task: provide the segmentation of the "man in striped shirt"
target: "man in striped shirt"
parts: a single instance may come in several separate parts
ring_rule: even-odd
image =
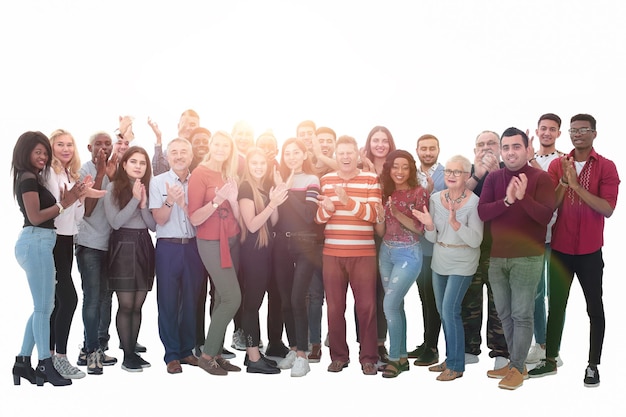
[[[338,166],[337,171],[324,175],[321,179],[321,189],[319,206],[315,219],[317,223],[325,224],[325,239],[323,251],[323,279],[326,292],[330,350],[332,362],[328,368],[329,372],[339,372],[349,364],[349,351],[346,339],[346,323],[345,316],[347,289],[348,283],[352,289],[359,326],[359,335],[360,347],[359,359],[363,373],[367,375],[375,375],[377,371],[376,364],[378,360],[376,314],[376,252],[373,226],[377,219],[376,205],[381,203],[381,188],[375,173],[361,171],[357,166],[359,154],[357,140],[348,136],[341,136],[336,143],[336,159]]]

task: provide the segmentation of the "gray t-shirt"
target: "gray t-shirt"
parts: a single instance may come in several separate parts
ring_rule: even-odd
[[[97,203],[93,211],[89,217],[84,216],[78,227],[78,233],[76,236],[76,244],[86,247],[99,250],[107,251],[108,247],[109,237],[111,229],[110,225],[106,218],[104,210],[104,198],[100,198]],[[88,161],[80,168],[80,175],[81,181],[86,175],[91,175],[94,179],[97,173],[97,169],[93,161]],[[109,178],[105,176],[102,183],[102,189],[106,189],[109,182]]]

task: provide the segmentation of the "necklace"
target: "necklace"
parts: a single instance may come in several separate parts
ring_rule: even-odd
[[[459,198],[452,200],[454,202],[457,204],[461,203],[462,200],[466,197],[465,190],[464,190],[462,194]],[[450,203],[451,202],[451,199],[449,195],[449,192],[446,192],[445,195],[446,202]]]

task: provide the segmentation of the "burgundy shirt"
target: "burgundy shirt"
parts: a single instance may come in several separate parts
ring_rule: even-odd
[[[490,221],[491,225],[492,243],[490,257],[509,258],[543,255],[545,248],[545,239],[547,227],[555,208],[555,190],[549,175],[545,171],[529,166],[525,166],[514,172],[504,168],[490,173],[486,178],[480,197],[478,208],[479,217],[485,222]],[[513,176],[517,176],[521,173],[527,174],[528,182],[525,195],[522,200],[517,200],[508,208],[504,203],[507,187]]]
[[[594,253],[603,247],[603,232],[605,219],[603,215],[593,209],[583,201],[576,192],[568,188],[565,193],[562,203],[558,208],[557,220],[552,229],[552,235],[551,248],[563,253],[574,255],[580,255]],[[578,181],[588,192],[605,200],[615,209],[620,181],[616,167],[612,161],[601,156],[592,150],[582,170],[578,176]],[[563,174],[560,157],[550,163],[548,171],[551,178],[555,188]],[[574,156],[573,151],[567,156]]]

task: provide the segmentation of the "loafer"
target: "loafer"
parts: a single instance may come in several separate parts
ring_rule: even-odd
[[[454,371],[450,369],[445,369],[447,370],[442,371],[440,375],[435,378],[439,381],[450,381],[454,380],[463,376],[463,372],[460,372]]]
[[[198,358],[192,354],[186,357],[181,359],[180,362],[181,364],[185,364],[193,366],[198,366]]]
[[[248,360],[246,367],[246,373],[271,374],[279,374],[281,371],[278,367],[272,366],[267,362],[262,358],[255,362]]]
[[[438,352],[434,351],[428,347],[422,355],[417,358],[414,362],[414,365],[419,366],[427,366],[435,364],[439,361],[439,357]]]
[[[181,364],[179,360],[173,360],[167,363],[167,372],[170,374],[175,374],[182,373],[182,368]]]
[[[361,367],[364,375],[376,375],[378,371],[378,370],[375,364],[371,363],[363,363]]]
[[[312,344],[311,350],[309,354],[308,355],[308,361],[311,363],[319,363],[321,359],[322,353],[322,349],[321,344]]]
[[[327,367],[328,372],[336,372],[334,373],[340,372],[349,365],[349,360],[345,362],[337,360],[331,362],[331,364]]]
[[[445,361],[441,363],[436,365],[431,366],[427,369],[431,372],[440,372],[440,373],[446,370],[447,368],[446,362]]]

